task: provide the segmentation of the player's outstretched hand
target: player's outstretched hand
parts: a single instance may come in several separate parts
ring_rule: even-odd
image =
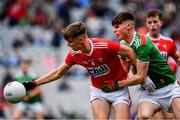
[[[156,88],[155,84],[153,82],[149,77],[149,75],[145,80],[143,84],[140,86],[144,89],[149,93],[154,92]]]
[[[21,83],[24,85],[24,86],[27,92],[28,91],[34,89],[37,85],[35,81],[35,80],[31,81],[26,81]]]

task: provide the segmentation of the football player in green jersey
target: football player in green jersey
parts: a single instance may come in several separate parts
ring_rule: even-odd
[[[161,55],[157,48],[155,46],[148,37],[141,35],[137,32],[135,30],[135,19],[134,15],[130,12],[120,12],[114,17],[112,21],[113,31],[119,39],[134,50],[137,56],[137,62],[136,67],[137,71],[135,75],[132,76],[134,77],[130,77],[125,80],[121,81],[118,82],[119,87],[122,87],[134,85],[143,83],[144,81],[147,77],[151,79],[154,82],[156,89],[155,91],[150,93],[146,91],[142,91],[139,99],[138,108],[138,118],[141,119],[148,119],[152,118],[153,114],[160,109],[161,109],[161,107],[166,109],[171,108],[176,119],[180,118],[180,105],[179,107],[180,101],[180,86],[177,84],[175,76],[165,60]]]
[[[43,118],[43,104],[42,92],[40,87],[36,87],[36,88],[30,91],[29,90],[25,96],[24,95],[23,101],[17,104],[13,112],[12,119],[17,120],[23,118],[24,113],[29,111],[29,110],[33,112],[35,119],[40,120],[44,119]],[[27,58],[25,59],[23,59],[20,64],[20,69],[15,74],[15,80],[21,82],[27,81],[31,81],[34,79],[32,78],[37,78],[36,72],[35,74],[31,68],[31,59]]]

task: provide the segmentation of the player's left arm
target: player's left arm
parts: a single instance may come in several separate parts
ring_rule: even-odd
[[[176,45],[174,41],[173,40],[170,44],[170,56],[173,57],[173,58],[180,67],[180,54],[177,49]]]
[[[172,57],[175,59],[176,63],[180,66],[180,53],[177,51]]]

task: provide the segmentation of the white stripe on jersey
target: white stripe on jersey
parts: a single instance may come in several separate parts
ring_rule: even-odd
[[[164,40],[174,41],[172,39],[163,35],[160,35],[160,39],[161,38]]]
[[[108,43],[104,42],[96,42],[98,43],[93,43],[94,48],[108,48]]]
[[[157,40],[164,39],[162,40],[174,41],[172,39],[161,34],[160,35],[158,38],[154,38],[150,37],[150,33],[146,33],[148,34],[145,36],[147,36],[152,40]]]
[[[95,47],[93,48],[99,49],[106,48],[107,49],[109,47]]]
[[[97,42],[92,44],[96,45],[107,45],[109,43],[103,42]]]
[[[108,47],[108,43],[104,42],[99,42],[93,43],[90,39],[91,46],[92,46],[90,54],[87,54],[85,55],[90,56],[91,55],[94,48],[99,49],[105,48],[106,50]],[[71,55],[73,56],[77,54],[81,53],[83,52],[79,50],[77,51],[71,50]]]
[[[79,53],[81,53],[81,51],[79,50],[77,51],[71,50],[71,55],[73,56]]]

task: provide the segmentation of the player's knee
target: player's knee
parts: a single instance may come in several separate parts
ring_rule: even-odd
[[[104,115],[104,116],[99,115],[95,115],[94,118],[94,119],[98,120],[99,119],[103,119],[107,120],[108,118],[109,117]]]
[[[151,114],[145,111],[143,112],[138,112],[138,119],[149,119],[153,116]]]

